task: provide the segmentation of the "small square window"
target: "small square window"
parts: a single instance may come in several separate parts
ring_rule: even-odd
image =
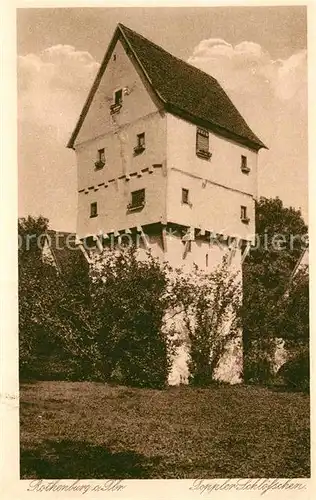
[[[131,193],[131,203],[129,206],[129,208],[139,208],[144,206],[145,202],[145,189],[141,189]]]
[[[137,134],[137,143],[135,147],[134,146],[134,151],[135,155],[136,155],[144,151],[145,149],[145,133],[140,133],[142,134]]]
[[[247,161],[247,157],[245,155],[241,155],[241,168],[242,172],[247,173],[251,170],[250,169],[248,166]]]
[[[94,202],[90,204],[90,215],[91,219],[93,217],[97,217],[98,214],[97,209],[97,202]]]
[[[182,188],[182,203],[185,204],[189,204],[189,190],[187,189]]]
[[[209,133],[206,129],[197,128],[196,137],[196,152],[197,156],[198,156],[205,159],[209,159],[211,158],[211,154],[209,150]]]
[[[122,89],[120,89],[116,91],[114,97],[114,104],[116,105],[120,105],[122,104],[122,100],[123,94]]]

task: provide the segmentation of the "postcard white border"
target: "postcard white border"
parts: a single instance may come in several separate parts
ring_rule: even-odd
[[[0,347],[1,365],[1,434],[2,452],[0,456],[0,493],[3,498],[34,498],[38,492],[27,492],[30,480],[19,480],[19,430],[18,389],[17,280],[17,241],[16,232],[18,212],[17,207],[17,117],[16,78],[16,8],[49,7],[108,7],[157,6],[161,7],[176,6],[202,6],[206,7],[225,6],[276,6],[308,5],[309,111],[309,217],[310,239],[311,313],[311,358],[312,374],[311,391],[312,421],[315,421],[314,395],[315,347],[316,340],[313,334],[315,323],[315,313],[312,306],[316,295],[315,284],[313,237],[315,233],[315,224],[313,220],[316,179],[316,169],[313,164],[315,159],[316,101],[315,95],[316,81],[316,45],[315,40],[316,2],[287,1],[283,2],[264,1],[238,2],[233,0],[217,2],[205,1],[148,1],[144,2],[128,1],[123,2],[103,1],[27,1],[11,2],[7,0],[1,7],[1,116],[1,136],[0,140],[1,168],[1,220],[2,238],[0,254],[1,270],[1,343]],[[129,480],[124,482],[129,486],[122,491],[110,493],[84,494],[85,498],[102,498],[111,496],[122,499],[171,499],[180,498],[193,499],[201,496],[215,498],[248,499],[261,498],[261,493],[253,491],[214,491],[210,494],[203,494],[190,490],[194,480]],[[264,494],[265,498],[295,499],[298,494],[295,490],[278,491]],[[299,498],[311,498],[312,491],[316,492],[313,471],[312,478],[300,480],[307,488],[299,494]],[[63,493],[42,492],[45,498],[79,498],[83,495],[72,492]],[[315,440],[314,429],[312,425],[312,472],[314,463],[315,449]],[[104,481],[84,481],[93,484],[104,484]],[[72,484],[73,480],[63,480],[62,484]],[[224,480],[214,480],[207,483],[224,482]]]

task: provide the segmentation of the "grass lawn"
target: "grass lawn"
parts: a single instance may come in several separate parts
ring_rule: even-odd
[[[37,382],[22,384],[20,390],[21,403],[20,412],[21,479],[36,478],[172,478],[281,477],[310,477],[309,449],[309,397],[301,393],[278,392],[259,387],[218,385],[204,390],[185,386],[158,391],[84,382]]]

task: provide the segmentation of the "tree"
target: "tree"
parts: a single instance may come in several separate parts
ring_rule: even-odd
[[[298,272],[291,282],[290,286],[283,298],[282,302],[280,304],[279,315],[277,318],[278,328],[280,335],[285,341],[285,345],[290,348],[299,344],[303,346],[308,346],[309,340],[309,277],[307,267],[305,266]]]
[[[29,262],[31,257],[35,261],[39,258],[41,251],[41,245],[44,241],[40,238],[48,229],[49,222],[48,219],[42,216],[35,218],[31,216],[26,217],[18,218],[18,238],[19,260],[20,265],[26,257]]]
[[[188,335],[190,360],[189,362],[190,382],[195,385],[203,386],[208,385],[214,380],[217,368],[224,354],[240,336],[241,332],[240,325],[241,285],[238,273],[233,273],[225,257],[220,265],[211,272],[206,274],[196,269],[192,273],[185,275],[179,272],[174,280],[171,293],[177,313],[183,315],[184,323]]]
[[[256,227],[257,239],[255,248],[251,250],[244,263],[243,272],[244,293],[243,298],[244,364],[244,375],[246,380],[253,377],[253,372],[257,371],[255,378],[268,378],[275,349],[274,338],[280,336],[278,330],[280,326],[276,320],[279,316],[279,311],[292,272],[300,256],[307,239],[307,228],[299,210],[285,207],[279,198],[271,199],[261,198],[256,204]],[[256,352],[254,356],[254,345]]]
[[[33,375],[37,370],[37,376],[49,376],[49,370],[54,371],[50,361],[55,356],[58,362],[65,361],[64,365],[68,371],[69,377],[74,369],[84,377],[93,376],[93,360],[97,360],[94,337],[93,319],[89,309],[89,297],[87,287],[83,287],[83,291],[77,287],[69,286],[69,281],[56,271],[55,267],[42,261],[41,248],[43,241],[41,237],[48,229],[48,220],[42,217],[35,218],[29,217],[18,220],[19,240],[19,349],[20,371],[21,376]],[[73,270],[74,275],[81,274],[81,268]]]
[[[102,359],[102,370],[106,379],[116,378],[124,384],[141,387],[152,387],[161,388],[166,384],[171,364],[168,347],[168,339],[162,330],[164,316],[168,303],[167,284],[168,286],[167,266],[162,264],[149,253],[144,261],[138,258],[136,249],[132,247],[117,252],[105,251],[95,259],[94,268],[92,272],[92,293],[93,313],[97,321],[96,338],[99,352]]]
[[[39,267],[41,262],[40,255],[40,248],[38,245],[38,238],[48,229],[48,220],[42,216],[35,218],[29,216],[26,218],[18,218],[18,249],[19,283],[19,351],[20,367],[22,371],[30,364],[33,354],[36,350],[38,333],[38,324],[35,309],[33,305],[37,303],[36,299],[39,282]],[[33,328],[29,327],[32,323]]]
[[[281,304],[279,316],[276,320],[278,324],[280,335],[285,341],[285,347],[288,352],[288,359],[278,372],[278,376],[281,376],[288,387],[291,389],[309,391],[310,375],[309,336],[309,279],[307,267],[302,266],[291,281],[290,286],[283,298],[283,303]]]

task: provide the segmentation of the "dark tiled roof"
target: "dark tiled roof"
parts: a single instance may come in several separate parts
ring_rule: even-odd
[[[190,116],[201,120],[216,128],[225,130],[248,141],[257,149],[265,146],[252,131],[216,79],[206,73],[175,57],[157,45],[128,28],[120,24],[122,31],[143,68],[147,74],[153,88],[158,95],[175,114],[181,114],[181,111]]]
[[[266,147],[252,131],[216,79],[204,72],[175,57],[160,47],[122,24],[118,24],[117,28],[96,78],[83,109],[75,129],[67,146],[72,148],[101,80],[111,53],[118,38],[123,38],[133,55],[153,90],[166,110],[173,114],[210,129],[237,142],[244,144],[256,150]]]
[[[75,244],[76,236],[74,233],[62,232],[52,230],[48,230],[47,233],[49,247],[53,255],[56,265],[62,275],[71,275],[75,268],[82,270],[88,268],[87,262],[83,254],[78,245]]]

